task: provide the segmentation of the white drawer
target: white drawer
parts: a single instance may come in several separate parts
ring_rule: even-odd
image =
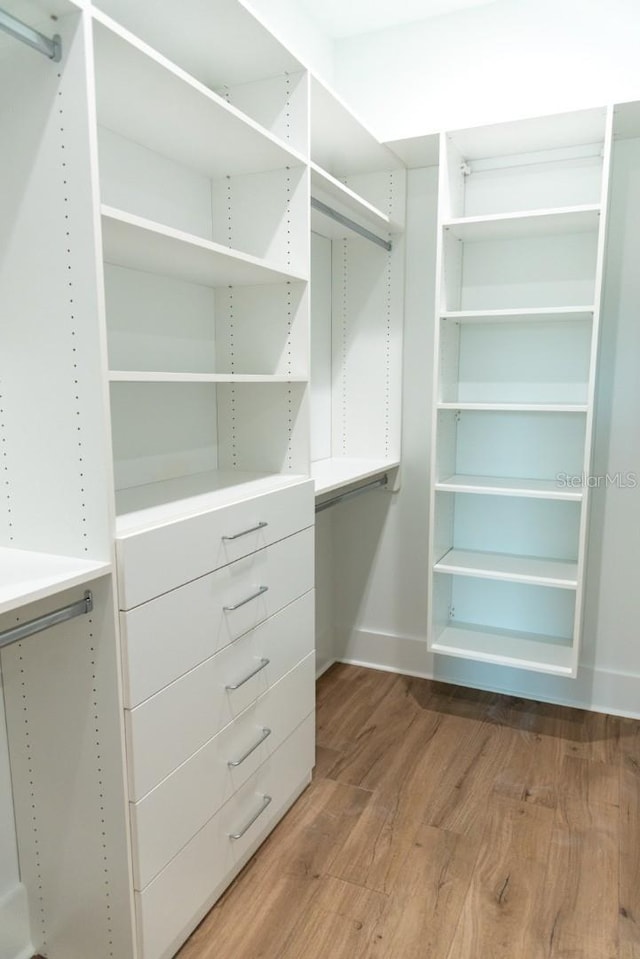
[[[309,528],[150,601],[120,616],[121,632],[123,640],[124,704],[131,709],[236,639],[314,586],[314,529]]]
[[[142,892],[135,893],[141,959],[168,959],[172,956],[275,824],[307,782],[314,762],[314,717],[312,713],[295,731]],[[229,836],[241,833],[246,829],[240,839],[232,840]],[[266,796],[272,799],[266,805]]]
[[[315,700],[315,655],[311,653],[282,679],[139,802],[130,806],[132,824],[134,863],[134,887],[139,890],[144,888],[156,875],[283,742],[313,709]]]
[[[310,591],[269,619],[253,631],[227,647],[134,709],[125,711],[125,722],[129,776],[129,797],[133,802],[139,800],[219,731],[314,648],[314,592]],[[250,673],[256,673],[247,682],[240,684]],[[265,659],[270,662],[257,672]],[[226,686],[239,686],[231,690]]]
[[[116,541],[118,576],[119,608],[126,610],[221,567],[313,524],[314,520],[314,485],[311,480],[289,487],[168,523],[164,525],[119,537]]]

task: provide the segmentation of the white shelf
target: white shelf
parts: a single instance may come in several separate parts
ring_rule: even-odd
[[[94,11],[97,102],[98,122],[110,130],[214,179],[265,171],[301,164],[303,160],[275,137],[212,91],[107,17]]]
[[[245,5],[237,0],[218,0],[214,3],[203,3],[198,0],[182,0],[178,9],[172,0],[98,0],[97,6],[173,61],[212,88],[227,84],[242,83],[301,71],[303,67],[300,61],[261,24]]]
[[[311,158],[317,166],[335,176],[394,170],[403,167],[402,161],[389,149],[378,141],[375,137],[354,115],[338,96],[316,77],[311,76]]]
[[[163,383],[200,383],[204,384],[247,383],[275,384],[292,383],[306,383],[308,377],[282,374],[272,374],[196,373],[145,371],[109,371],[109,381],[114,382]]]
[[[311,195],[330,207],[338,213],[354,221],[359,225],[379,235],[384,239],[388,233],[402,233],[402,227],[372,204],[312,162],[311,167]],[[312,208],[311,217],[311,226],[314,231],[332,239],[341,238],[351,235],[347,228],[319,211]]]
[[[588,412],[588,406],[584,404],[547,404],[525,403],[492,403],[450,402],[441,402],[436,405],[439,410],[467,411],[505,411],[510,412],[575,413],[582,414]]]
[[[544,210],[451,219],[443,222],[443,229],[464,242],[473,242],[571,234],[597,231],[600,212],[599,205],[588,205]]]
[[[372,479],[398,467],[399,460],[391,461],[380,459],[367,459],[334,457],[316,461],[311,464],[311,476],[315,482],[316,497],[342,489],[364,480]]]
[[[0,548],[0,614],[11,612],[36,601],[50,597],[76,586],[87,584],[94,580],[111,572],[111,563],[85,560],[71,557],[7,548]]]
[[[445,311],[440,314],[442,319],[452,320],[462,324],[472,324],[525,322],[576,320],[587,320],[592,318],[594,313],[594,306],[568,306],[560,307],[509,309],[470,311]]]
[[[416,137],[405,138],[393,141],[389,141],[385,144],[398,156],[402,159],[407,168],[412,169],[439,165],[439,146],[440,136],[438,132]]]
[[[265,261],[135,215],[103,205],[102,212],[104,259],[108,263],[137,270],[174,277],[206,286],[243,285],[263,284],[291,280],[307,280],[301,275],[272,267]]]
[[[485,628],[475,624],[457,624],[445,627],[432,644],[432,651],[466,659],[565,676],[574,676],[574,651],[568,640],[529,633]]]
[[[118,538],[150,528],[163,525],[180,518],[196,515],[213,509],[227,506],[252,497],[295,485],[307,479],[305,476],[290,474],[285,475],[235,471],[209,471],[116,491],[116,534]]]
[[[573,501],[580,502],[583,498],[583,493],[581,489],[559,487],[555,481],[528,479],[518,479],[465,475],[453,475],[435,483],[435,490],[448,492],[506,496]]]
[[[465,550],[453,548],[433,566],[435,572],[522,583],[568,589],[577,589],[577,563],[525,556]]]

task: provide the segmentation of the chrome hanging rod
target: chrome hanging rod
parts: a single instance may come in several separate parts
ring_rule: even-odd
[[[354,221],[340,213],[321,201],[311,196],[311,208],[325,215],[363,237],[381,247],[389,252],[392,248],[391,242],[380,237]]]
[[[0,29],[16,39],[30,46],[50,59],[55,62],[60,62],[62,54],[61,38],[58,34],[51,38],[47,37],[0,8]]]
[[[87,614],[93,610],[93,602],[92,591],[86,590],[83,599],[37,618],[4,631],[0,633],[0,648],[4,647],[77,616]]]
[[[386,473],[383,477],[377,479],[362,485],[352,490],[337,495],[316,505],[315,512],[319,513],[339,503],[344,502],[357,496],[365,492],[378,488],[386,487],[388,483],[388,477]]]

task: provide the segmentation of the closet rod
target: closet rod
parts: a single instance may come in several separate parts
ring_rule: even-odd
[[[321,201],[311,196],[311,208],[316,210],[372,242],[378,245],[387,251],[391,251],[392,245],[390,241],[385,240],[349,218],[340,213]]]
[[[315,506],[315,512],[318,513],[327,509],[341,502],[346,501],[372,489],[386,487],[388,483],[388,477],[386,473],[383,477],[364,484],[354,489],[337,495]]]
[[[13,37],[37,50],[55,62],[60,62],[62,54],[61,38],[57,34],[51,38],[47,37],[0,8],[0,29]]]
[[[93,611],[93,599],[91,590],[86,590],[82,600],[76,602],[17,626],[4,631],[0,633],[0,648],[4,647],[65,621]]]

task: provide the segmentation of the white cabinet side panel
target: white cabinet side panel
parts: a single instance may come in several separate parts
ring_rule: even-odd
[[[93,583],[94,610],[6,648],[1,653],[21,871],[29,896],[33,942],[36,950],[51,959],[130,959],[133,955],[128,847],[116,654],[110,578]],[[26,608],[20,618],[22,622],[82,598],[82,589],[74,589]],[[0,620],[1,629],[15,623],[15,615]]]
[[[332,455],[331,444],[331,422],[332,400],[331,390],[332,374],[332,298],[331,294],[332,282],[332,245],[330,240],[312,232],[311,237],[311,420],[311,461],[328,458]]]

